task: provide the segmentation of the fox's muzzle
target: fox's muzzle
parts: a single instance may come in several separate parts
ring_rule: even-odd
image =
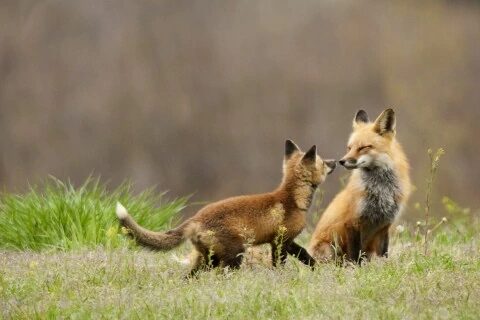
[[[336,167],[336,160],[332,160],[334,159],[330,160],[326,160],[324,161],[325,165],[329,168],[328,174],[332,173]]]
[[[346,159],[342,159],[338,162],[347,169],[349,169],[349,170],[357,168],[357,160],[353,158],[348,158]]]

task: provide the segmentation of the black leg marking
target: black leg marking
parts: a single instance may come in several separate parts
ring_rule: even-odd
[[[388,258],[389,237],[389,234],[388,229],[382,237],[380,245],[380,256]]]
[[[348,249],[347,256],[350,261],[360,264],[362,247],[362,241],[361,232],[357,228],[351,227],[350,227],[348,231]]]
[[[372,249],[374,253],[378,252],[376,248],[369,248],[369,247],[376,236],[383,226],[381,225],[365,221],[364,221],[360,229],[360,235],[361,251],[362,255],[360,257],[359,263],[361,266],[362,258],[364,256],[368,262],[371,258],[372,254]]]
[[[224,262],[225,266],[227,266],[232,269],[238,269],[241,265],[243,257],[243,254],[238,254],[237,256],[229,259],[226,259]]]
[[[217,255],[213,254],[208,257],[208,267],[213,268],[215,268],[219,266],[220,264],[220,259]]]
[[[309,266],[313,269],[316,263],[314,258],[310,256],[306,249],[302,247],[293,241],[288,244],[287,248],[287,252],[291,255],[295,257],[300,261],[305,264]]]

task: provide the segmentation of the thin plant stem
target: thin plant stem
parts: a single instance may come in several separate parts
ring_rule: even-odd
[[[424,240],[424,252],[425,256],[428,255],[428,236],[431,231],[429,228],[429,222],[431,207],[431,197],[432,193],[433,185],[439,165],[440,158],[445,152],[443,148],[439,148],[434,153],[432,149],[427,150],[430,158],[430,171],[429,176],[427,179],[426,200],[425,205],[425,217]]]

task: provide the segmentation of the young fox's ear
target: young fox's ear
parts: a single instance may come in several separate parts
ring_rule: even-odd
[[[391,134],[395,133],[395,128],[396,124],[395,113],[393,109],[389,108],[382,112],[378,118],[376,119],[374,129],[378,134],[382,135],[387,134]]]
[[[363,110],[359,110],[356,114],[353,121],[353,125],[354,129],[357,125],[364,123],[368,123],[370,121],[367,113]]]
[[[300,152],[300,148],[291,140],[286,140],[285,145],[285,158],[288,159],[296,152]]]
[[[316,145],[313,145],[305,154],[302,159],[302,162],[308,164],[315,163],[317,154]]]

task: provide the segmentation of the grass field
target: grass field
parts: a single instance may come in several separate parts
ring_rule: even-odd
[[[189,253],[189,243],[167,253],[156,253],[138,248],[120,232],[114,217],[114,204],[119,198],[143,224],[154,229],[164,229],[185,205],[185,199],[166,201],[161,197],[152,197],[152,191],[133,196],[125,186],[111,193],[94,180],[77,189],[54,180],[43,189],[34,189],[23,195],[4,194],[0,201],[0,319],[53,319],[60,318],[83,319],[97,318],[150,319],[389,319],[477,319],[480,314],[480,228],[478,218],[449,199],[444,199],[445,210],[454,218],[445,223],[432,222],[429,228],[433,231],[428,239],[428,255],[424,254],[423,224],[396,229],[392,235],[391,256],[387,259],[376,259],[360,267],[325,264],[312,271],[290,257],[285,267],[273,269],[267,264],[268,252],[247,253],[246,262],[239,271],[217,270],[201,273],[197,279],[184,279],[190,266],[180,263]],[[310,235],[303,233],[298,241],[307,244]]]
[[[418,246],[404,237],[394,239],[391,258],[375,260],[361,267],[339,267],[332,265],[323,265],[312,271],[290,258],[285,267],[274,270],[262,263],[248,263],[237,271],[218,270],[201,274],[198,279],[184,280],[189,267],[179,263],[177,258],[187,255],[187,246],[168,253],[156,253],[138,249],[103,249],[60,252],[26,252],[0,251],[0,314],[5,318],[116,318],[203,319],[211,318],[242,319],[316,319],[320,318],[385,319],[477,319],[480,312],[480,256],[479,237],[466,239],[455,234],[454,229],[439,232],[432,240],[429,257],[425,257]]]

